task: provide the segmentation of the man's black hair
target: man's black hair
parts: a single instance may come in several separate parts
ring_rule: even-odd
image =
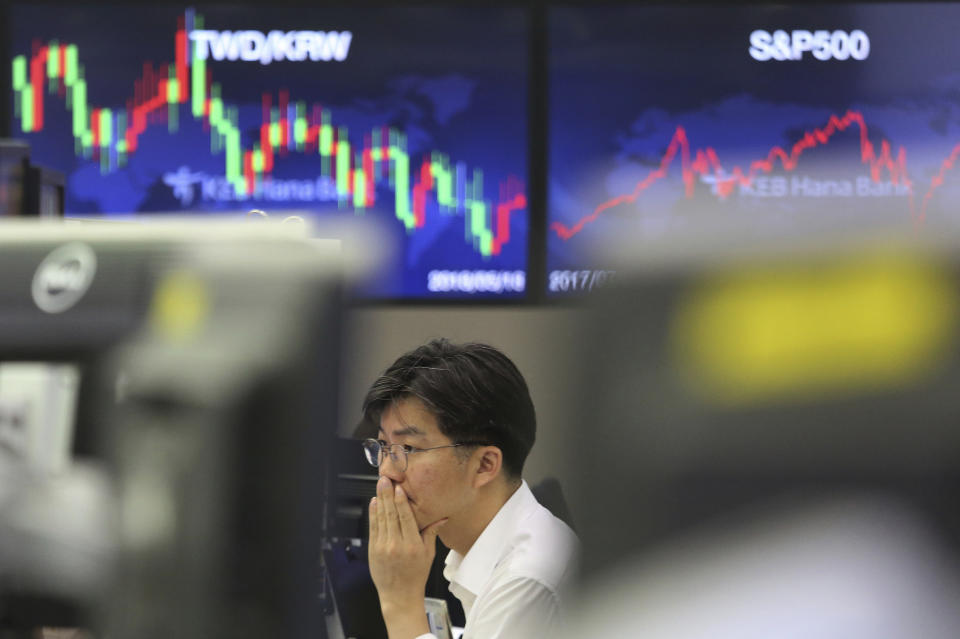
[[[409,397],[419,398],[436,418],[440,431],[454,442],[477,442],[497,446],[502,451],[505,474],[512,479],[520,478],[525,460],[535,441],[536,429],[535,410],[525,381],[518,369],[508,357],[492,346],[477,343],[455,344],[446,339],[435,339],[399,357],[372,385],[363,403],[363,420],[366,430],[379,429],[381,414],[394,402]]]

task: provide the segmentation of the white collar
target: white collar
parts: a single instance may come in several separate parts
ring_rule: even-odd
[[[450,549],[445,561],[444,577],[452,583],[456,583],[476,596],[488,581],[497,565],[506,553],[513,533],[521,521],[530,515],[532,509],[537,503],[525,480],[500,509],[464,556]]]

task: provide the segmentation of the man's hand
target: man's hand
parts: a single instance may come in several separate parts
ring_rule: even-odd
[[[377,590],[390,639],[410,639],[429,632],[424,605],[424,590],[436,549],[436,539],[439,528],[448,520],[443,519],[420,531],[406,496],[400,486],[394,487],[390,479],[384,476],[378,480],[377,497],[371,500],[369,516],[370,523],[369,561],[371,575]]]

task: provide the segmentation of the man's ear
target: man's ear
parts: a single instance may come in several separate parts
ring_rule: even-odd
[[[489,483],[495,479],[501,474],[503,461],[502,451],[496,446],[483,446],[475,453],[477,462],[475,480],[476,487],[480,487]]]

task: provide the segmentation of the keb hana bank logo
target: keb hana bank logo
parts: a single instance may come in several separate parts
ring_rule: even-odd
[[[243,191],[237,192],[232,183],[225,177],[194,171],[188,166],[180,166],[177,170],[165,173],[162,178],[165,185],[169,186],[173,195],[185,209],[197,203],[208,204],[239,202],[280,202],[307,203],[336,202],[339,198],[335,180],[327,176],[321,176],[311,179],[278,179],[271,176],[264,177],[257,185],[251,195]]]

